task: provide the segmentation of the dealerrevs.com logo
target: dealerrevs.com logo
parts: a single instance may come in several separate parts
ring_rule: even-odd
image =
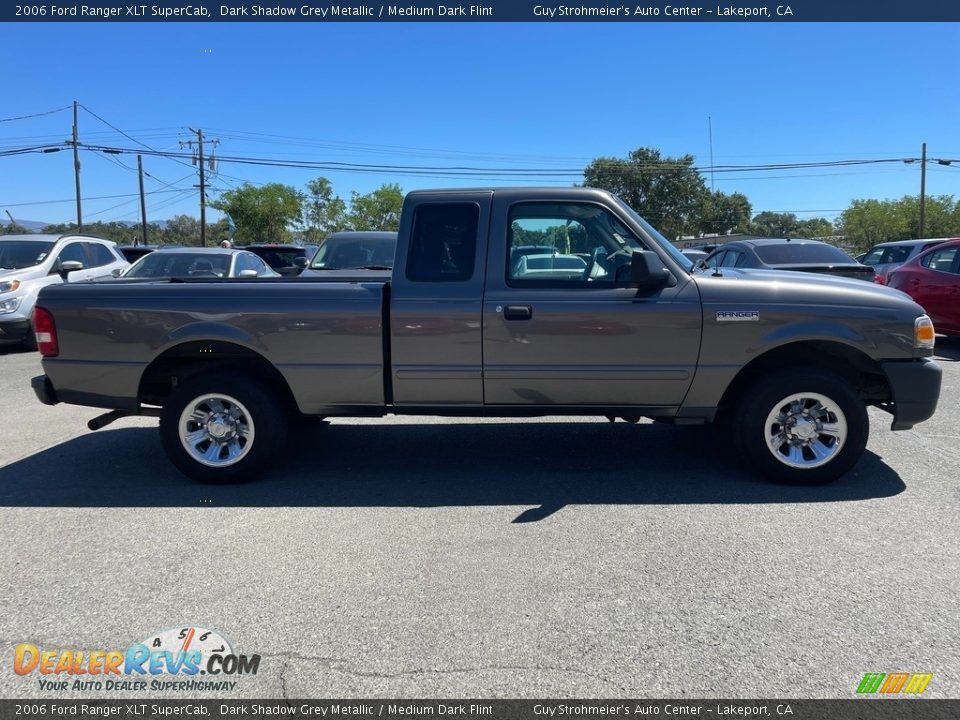
[[[158,632],[124,650],[93,649],[83,650],[39,647],[30,643],[20,643],[15,647],[13,668],[16,675],[37,677],[40,689],[51,692],[68,691],[231,691],[237,686],[236,676],[254,675],[258,672],[261,656],[237,654],[228,640],[218,632],[198,627],[179,627]]]

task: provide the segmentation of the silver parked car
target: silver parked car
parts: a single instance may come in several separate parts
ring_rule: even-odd
[[[156,250],[143,257],[135,263],[123,274],[124,278],[178,279],[201,278],[238,278],[281,277],[266,262],[255,254],[246,250],[225,248],[207,248],[169,247]]]
[[[874,245],[863,257],[860,262],[874,268],[879,283],[886,284],[891,272],[899,267],[904,263],[934,246],[954,238],[936,238],[934,239],[921,239],[887,242]]]
[[[38,293],[42,287],[63,282],[84,282],[113,279],[130,265],[117,250],[116,243],[96,237],[73,234],[60,235],[50,234],[0,236],[0,344],[23,343],[30,347],[35,345],[32,329],[32,316]]]

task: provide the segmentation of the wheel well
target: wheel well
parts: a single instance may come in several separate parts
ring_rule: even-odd
[[[233,343],[221,341],[190,341],[170,348],[152,361],[141,378],[138,393],[139,402],[146,404],[162,406],[170,392],[177,384],[201,372],[219,368],[245,374],[264,382],[267,386],[278,391],[282,403],[289,412],[298,412],[297,404],[285,378],[269,361],[257,352]]]
[[[891,401],[891,392],[885,376],[878,362],[859,350],[841,343],[828,341],[801,341],[780,346],[766,352],[755,358],[742,368],[728,387],[719,403],[718,412],[729,411],[746,386],[756,379],[771,371],[797,366],[812,367],[828,370],[836,373],[852,385],[865,403],[876,405]]]

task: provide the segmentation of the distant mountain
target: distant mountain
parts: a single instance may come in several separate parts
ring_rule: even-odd
[[[21,226],[35,232],[41,230],[49,224],[48,222],[27,220],[17,218],[16,223]],[[3,219],[0,223],[5,226],[10,224],[9,219]]]

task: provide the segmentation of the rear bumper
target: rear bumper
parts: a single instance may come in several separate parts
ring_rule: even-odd
[[[910,429],[916,424],[930,418],[936,410],[940,392],[942,371],[936,363],[928,359],[921,359],[910,361],[889,361],[880,363],[892,392],[893,411],[894,419],[890,429],[895,431]]]
[[[34,392],[40,402],[46,405],[55,405],[59,403],[57,396],[52,384],[46,375],[42,375],[31,378],[31,385]]]
[[[29,319],[22,319],[24,320],[0,321],[0,343],[21,342],[27,338],[31,330],[31,324]]]

